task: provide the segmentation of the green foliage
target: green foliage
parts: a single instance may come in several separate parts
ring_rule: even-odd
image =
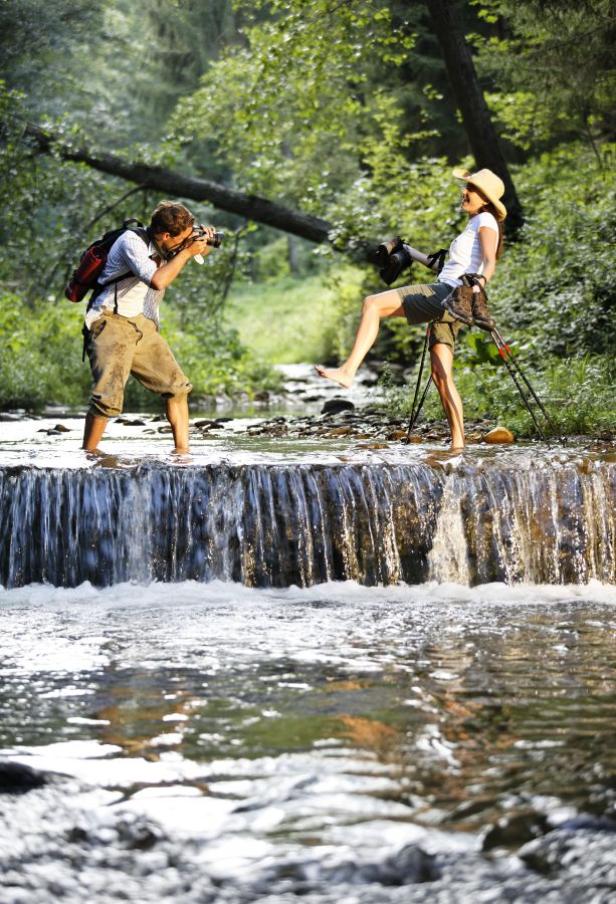
[[[377,3],[360,0],[337,5],[328,0],[314,0],[308,8],[302,0],[262,2],[237,5],[254,19],[243,29],[244,45],[227,49],[207,73],[198,92],[180,102],[172,121],[176,138],[188,144],[195,138],[209,139],[212,152],[240,175],[244,189],[294,201],[322,214],[340,184],[357,177],[361,163],[358,154],[369,134],[378,134],[387,142],[381,110],[385,93],[378,87],[383,66],[393,69],[402,63],[415,40],[405,21],[394,25],[389,5],[382,0]]]
[[[537,149],[564,139],[583,138],[594,145],[598,141],[616,138],[614,114],[614,96],[616,89],[616,74],[613,64],[614,43],[616,36],[616,9],[613,0],[561,0],[557,3],[540,0],[473,0],[480,17],[493,26],[491,34],[484,36],[475,35],[480,73],[493,79],[498,88],[490,96],[491,105],[504,125],[506,137],[526,150]]]
[[[81,331],[85,306],[66,303],[54,305],[41,299],[32,299],[28,305],[20,295],[3,291],[0,295],[0,409],[23,408],[36,411],[53,402],[79,408],[86,406],[91,386],[90,370],[87,363],[81,363],[82,342]],[[222,393],[251,393],[256,387],[277,385],[277,377],[242,346],[235,330],[212,325],[199,331],[183,331],[179,325],[180,315],[170,307],[164,314],[162,332],[193,384],[193,401]],[[131,380],[127,388],[126,407],[150,408],[160,406],[160,400]]]
[[[295,363],[309,361],[318,362],[329,356],[333,345],[337,346],[340,333],[344,332],[345,344],[348,339],[345,317],[350,312],[355,327],[359,286],[363,274],[355,268],[345,266],[326,276],[316,276],[294,279],[288,276],[263,283],[243,282],[235,286],[230,295],[225,319],[235,325],[244,344],[263,359],[273,363]]]
[[[518,185],[527,213],[527,220],[518,242],[505,250],[494,283],[493,303],[500,322],[526,337],[529,349],[538,362],[546,352],[564,356],[594,354],[616,355],[616,291],[613,274],[616,227],[616,174],[598,167],[591,152],[572,146],[547,153],[529,163],[517,174]]]
[[[18,295],[3,291],[0,295],[0,408],[26,408],[36,410],[51,402],[78,406],[83,404],[87,398],[90,383],[88,367],[80,365],[81,351],[81,324],[84,311],[67,303],[63,310],[40,301],[27,303]]]

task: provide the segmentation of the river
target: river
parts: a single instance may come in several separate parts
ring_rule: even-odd
[[[11,424],[0,447],[3,584],[0,594],[0,904],[91,904],[170,902],[177,904],[393,904],[397,902],[608,902],[616,899],[616,587],[614,581],[614,471],[611,453],[533,445],[494,450],[478,447],[457,458],[433,447],[370,449],[352,442],[267,442],[248,439],[244,424],[222,424],[217,435],[197,444],[191,459],[175,460],[140,426],[112,433],[107,457],[88,459],[74,448],[79,424],[50,437],[51,421]],[[102,569],[91,549],[120,564]]]

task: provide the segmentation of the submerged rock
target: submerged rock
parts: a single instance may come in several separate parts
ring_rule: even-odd
[[[542,835],[548,831],[548,821],[546,815],[532,811],[516,813],[503,817],[495,824],[489,828],[484,837],[482,850],[486,851],[501,847],[516,847]]]
[[[27,765],[15,762],[8,761],[0,762],[0,793],[22,794],[35,788],[39,788],[47,784],[47,778],[45,774]]]

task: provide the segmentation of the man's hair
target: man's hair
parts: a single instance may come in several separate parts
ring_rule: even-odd
[[[154,210],[152,214],[150,226],[151,233],[155,235],[167,232],[174,237],[178,235],[189,227],[194,224],[194,217],[186,207],[180,203],[169,201],[161,201]]]

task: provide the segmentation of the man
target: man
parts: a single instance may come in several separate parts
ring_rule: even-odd
[[[214,229],[206,226],[204,236],[191,240],[195,221],[189,210],[179,203],[164,200],[154,210],[149,228],[142,235],[130,229],[125,231],[112,246],[100,279],[101,284],[109,283],[90,302],[85,317],[87,350],[94,382],[84,432],[83,449],[95,452],[109,419],[122,413],[125,385],[131,373],[147,388],[165,398],[167,418],[172,428],[176,453],[188,452],[189,442],[188,394],[192,387],[176,361],[167,343],[159,333],[159,306],[166,289],[193,256],[210,254]]]

